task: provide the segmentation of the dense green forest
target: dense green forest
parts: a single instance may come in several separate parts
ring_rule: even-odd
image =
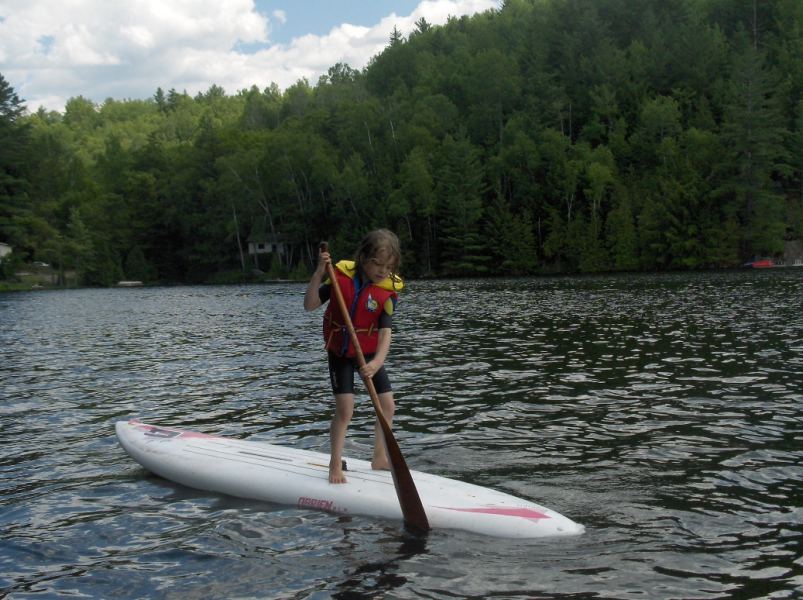
[[[319,240],[328,238],[337,256],[349,254],[364,231],[381,225],[396,230],[403,243],[405,274],[414,276],[551,273],[732,267],[752,258],[780,256],[786,240],[803,239],[803,3],[799,0],[507,0],[499,9],[433,27],[422,19],[406,38],[395,30],[385,50],[361,72],[339,63],[314,85],[302,80],[286,90],[250,88],[229,95],[216,84],[197,96],[159,89],[148,100],[108,100],[98,105],[80,96],[69,100],[63,112],[28,112],[15,91],[0,74],[0,240],[15,248],[2,269],[7,279],[22,262],[41,261],[77,273],[82,285],[106,285],[125,278],[156,282],[199,282],[253,277],[254,259],[247,254],[248,237],[269,235],[288,244],[289,251],[259,265],[273,277],[308,272]]]

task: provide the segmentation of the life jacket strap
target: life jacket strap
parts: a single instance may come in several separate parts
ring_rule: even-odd
[[[326,341],[325,348],[330,348],[334,340],[334,336],[338,333],[342,333],[344,337],[348,338],[348,332],[345,324],[339,323],[331,314],[327,314],[326,317],[331,327],[330,332]],[[372,337],[378,330],[374,323],[371,323],[368,328],[355,328],[355,332],[358,334],[364,334],[368,337]]]

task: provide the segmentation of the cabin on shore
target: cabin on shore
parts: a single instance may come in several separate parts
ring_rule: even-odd
[[[789,266],[803,266],[803,241],[799,240],[790,240],[785,242],[784,257],[783,256],[784,265]]]
[[[12,252],[12,247],[6,243],[0,242],[0,263],[3,262],[4,258]]]
[[[271,258],[275,256],[283,264],[290,251],[290,246],[285,237],[278,233],[274,235],[261,229],[254,229],[248,238],[248,253],[252,258],[256,269],[270,268],[270,264]],[[264,260],[260,261],[260,257],[264,257]]]

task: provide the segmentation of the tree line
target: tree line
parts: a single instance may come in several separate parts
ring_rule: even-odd
[[[199,282],[253,277],[253,258],[247,255],[246,240],[260,235],[284,242],[288,251],[259,266],[271,276],[304,275],[315,259],[318,240],[328,239],[336,255],[349,254],[364,231],[381,226],[394,230],[402,240],[406,275],[447,276],[735,267],[749,259],[781,255],[786,240],[803,239],[803,2],[793,0],[507,0],[499,8],[434,27],[421,18],[407,37],[395,29],[385,50],[360,71],[338,63],[313,85],[304,79],[286,89],[252,87],[229,95],[216,84],[197,96],[159,88],[150,99],[91,101],[80,96],[68,100],[64,112],[27,112],[23,102],[0,73],[0,240],[13,246],[15,261],[42,261],[77,273],[83,285],[106,285],[125,278],[156,282]],[[5,260],[1,277],[12,277],[14,261]]]

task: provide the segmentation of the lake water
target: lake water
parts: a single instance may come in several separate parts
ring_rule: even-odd
[[[587,526],[585,535],[563,539],[503,540],[455,531],[435,531],[422,541],[407,536],[399,523],[366,517],[346,517],[201,493],[148,475],[127,456],[114,439],[114,421],[136,416],[152,422],[327,452],[332,407],[320,335],[321,312],[305,313],[301,306],[304,284],[54,291],[0,294],[0,595],[12,598],[84,597],[99,598],[800,598],[803,587],[803,269],[769,271],[561,278],[410,282],[397,314],[389,367],[399,405],[394,430],[410,467],[499,489],[546,505]],[[369,399],[360,395],[345,452],[360,459],[370,456],[373,416]]]

